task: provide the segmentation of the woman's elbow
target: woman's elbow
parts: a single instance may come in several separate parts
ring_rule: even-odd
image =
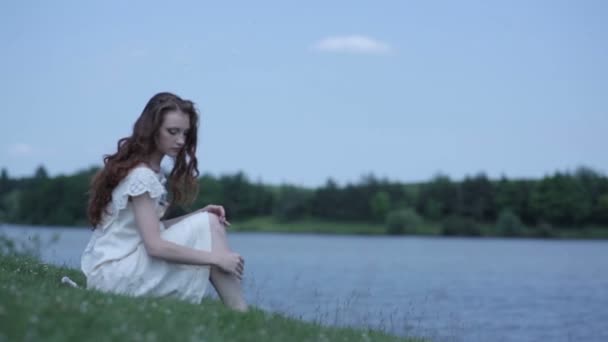
[[[150,257],[157,258],[162,258],[164,257],[166,253],[165,254],[166,247],[165,249],[161,241],[156,241],[154,242],[144,243],[145,248],[147,253]]]

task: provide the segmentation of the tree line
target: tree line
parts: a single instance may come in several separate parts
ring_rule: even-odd
[[[400,234],[407,233],[426,223],[439,224],[444,235],[480,235],[482,225],[494,225],[502,230],[503,235],[521,235],[523,228],[548,236],[553,228],[575,230],[590,226],[608,227],[608,176],[587,167],[581,167],[572,172],[556,172],[541,179],[509,179],[505,176],[494,181],[482,173],[457,181],[444,174],[437,174],[427,182],[405,183],[377,178],[373,174],[365,175],[357,182],[341,186],[330,178],[322,187],[310,188],[285,184],[276,186],[252,181],[242,172],[217,176],[206,174],[199,178],[201,192],[191,208],[172,208],[169,215],[176,215],[212,202],[224,205],[231,218],[244,219],[261,216],[272,216],[278,221],[287,222],[310,218],[340,221],[379,223],[386,224],[388,233]],[[86,226],[86,206],[89,183],[97,168],[92,168],[69,175],[50,177],[41,165],[32,177],[11,178],[5,168],[0,173],[0,222],[6,222],[39,225]]]

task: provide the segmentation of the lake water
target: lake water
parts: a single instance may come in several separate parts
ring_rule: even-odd
[[[395,334],[427,337],[436,341],[608,341],[608,241],[386,237],[271,234],[259,233],[230,233],[231,246],[246,258],[245,295],[250,303],[267,310],[281,312],[294,317],[331,324],[375,327]],[[59,240],[43,249],[40,257],[47,262],[79,268],[80,255],[91,233],[88,229],[30,227],[5,225],[0,227],[0,233],[23,241],[37,234],[44,243],[55,233],[59,234]]]

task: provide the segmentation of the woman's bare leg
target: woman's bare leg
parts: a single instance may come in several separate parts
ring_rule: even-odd
[[[238,311],[247,311],[248,308],[242,294],[241,283],[239,279],[235,276],[226,272],[212,265],[210,275],[210,280],[220,297],[223,303],[227,306]],[[217,215],[209,213],[209,220],[212,242],[212,250],[214,251],[218,250],[229,251],[229,248],[226,234],[224,226],[221,224]]]

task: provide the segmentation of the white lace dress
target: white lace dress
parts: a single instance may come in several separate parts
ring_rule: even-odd
[[[112,199],[107,208],[108,213],[102,217],[102,221],[95,229],[90,240],[83,253],[81,261],[81,267],[87,279],[87,288],[134,296],[148,295],[153,296],[172,296],[194,303],[199,303],[204,295],[209,282],[210,266],[186,265],[168,262],[148,255],[143,244],[143,241],[136,226],[132,204],[129,200],[129,196],[137,196],[147,192],[156,203],[156,209],[159,219],[163,216],[165,209],[165,201],[166,191],[164,186],[165,180],[164,175],[156,173],[147,167],[139,166],[130,171],[114,190],[112,194]],[[199,213],[186,218],[166,229],[161,220],[160,227],[162,238],[178,244],[201,250],[211,251],[211,235],[209,229],[209,218],[207,213]]]

